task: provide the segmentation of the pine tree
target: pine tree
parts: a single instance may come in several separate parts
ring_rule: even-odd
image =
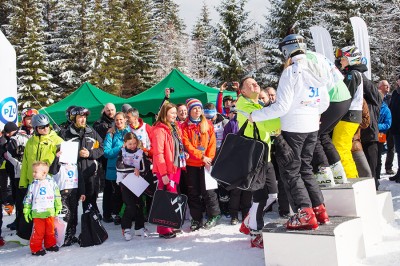
[[[315,1],[313,0],[271,0],[270,3],[269,13],[266,17],[266,24],[264,28],[263,40],[265,52],[265,63],[259,71],[261,74],[261,82],[270,86],[276,87],[283,68],[284,59],[279,49],[279,44],[286,35],[288,35],[288,30],[294,26],[295,33],[303,35],[307,39],[308,44],[312,44],[309,31],[309,27],[313,25],[307,18],[311,15],[310,9],[313,5]]]
[[[212,57],[213,61],[212,63],[215,70],[213,74],[215,80],[209,85],[218,86],[225,81],[233,81],[241,79],[246,74],[244,67],[249,59],[247,54],[245,52],[245,48],[249,46],[253,40],[249,37],[254,23],[249,20],[249,13],[244,8],[247,0],[223,0],[217,10],[220,16],[220,21],[217,25],[212,49],[213,53]]]
[[[0,30],[1,30],[3,26],[9,24],[9,21],[8,17],[10,14],[10,7],[9,2],[11,1],[5,0],[0,0]],[[4,34],[4,31],[3,32]]]
[[[43,28],[43,17],[42,13],[43,7],[40,1],[26,0],[15,0],[11,2],[12,12],[10,19],[9,34],[11,43],[14,45],[17,55],[17,75],[20,81],[18,89],[18,99],[20,107],[33,107],[38,108],[53,103],[54,99],[57,95],[54,91],[55,86],[51,81],[51,75],[48,74],[48,67],[47,56],[44,48],[45,38]]]
[[[210,83],[211,76],[210,71],[210,44],[211,38],[214,30],[211,25],[210,13],[208,7],[204,1],[203,4],[200,16],[194,26],[192,33],[193,49],[191,59],[191,76],[200,82],[205,84]]]
[[[182,72],[187,73],[187,59],[185,55],[187,55],[188,39],[187,35],[183,32],[185,28],[183,20],[178,17],[179,9],[178,5],[171,0],[155,0],[155,16],[156,26],[158,30],[155,40],[157,45],[159,63],[160,67],[157,69],[156,76],[158,80],[163,78],[171,71],[175,68],[179,68]]]
[[[128,67],[125,73],[123,84],[123,90],[121,96],[131,96],[139,93],[151,87],[154,83],[156,70],[159,66],[158,62],[156,46],[154,40],[156,33],[155,23],[153,15],[154,13],[154,5],[153,1],[145,0],[130,0],[126,2],[125,8],[127,11],[127,19],[131,33],[129,39],[132,44]]]

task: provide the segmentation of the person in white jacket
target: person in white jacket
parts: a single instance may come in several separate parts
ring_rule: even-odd
[[[282,136],[292,150],[294,155],[289,159],[278,160],[281,177],[284,181],[284,185],[293,209],[299,211],[289,219],[286,224],[287,229],[318,229],[318,223],[323,224],[330,222],[325,208],[323,196],[316,180],[313,176],[311,161],[317,139],[321,114],[329,107],[329,100],[328,89],[333,86],[335,79],[328,61],[322,55],[306,51],[306,46],[303,36],[292,34],[285,37],[280,45],[280,49],[287,60],[287,66],[283,72],[278,85],[276,102],[268,107],[252,112],[249,118],[250,122],[256,122],[280,117],[281,121]]]

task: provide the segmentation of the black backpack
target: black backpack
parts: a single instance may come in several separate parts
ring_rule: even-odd
[[[89,207],[89,210],[82,214],[81,219],[81,233],[79,236],[79,242],[81,247],[87,247],[102,244],[108,238],[108,234],[101,222],[99,216],[97,212],[92,209],[94,208]]]

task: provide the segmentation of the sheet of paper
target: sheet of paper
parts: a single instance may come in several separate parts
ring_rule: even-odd
[[[79,149],[79,144],[78,142],[66,141],[61,143],[60,149],[62,153],[59,159],[59,162],[63,163],[76,164],[77,162],[78,155]]]
[[[212,177],[210,173],[211,173],[211,166],[209,170],[208,171],[206,167],[204,168],[205,174],[205,182],[206,190],[218,189],[218,184],[216,180]]]
[[[137,176],[133,173],[129,173],[122,181],[122,183],[129,189],[137,196],[139,197],[145,190],[149,185],[149,183],[143,178],[139,176]]]

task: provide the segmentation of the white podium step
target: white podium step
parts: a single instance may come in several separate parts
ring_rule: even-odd
[[[382,226],[386,225],[386,224],[394,222],[395,218],[393,204],[391,191],[377,191],[377,203],[378,211],[380,215],[380,222]]]
[[[287,220],[280,219],[273,223],[267,224],[263,229],[265,264],[269,266],[275,265],[284,266],[318,266],[322,265],[327,266],[344,266],[351,265],[358,260],[364,259],[366,255],[363,236],[362,223],[360,218],[350,217],[331,217],[331,224],[320,226],[318,230],[296,231],[288,231],[283,225]]]
[[[361,218],[365,244],[367,254],[373,250],[373,245],[381,241],[382,240],[381,225],[381,216],[378,210],[378,204],[377,195],[375,187],[374,179],[370,178],[359,178],[355,179],[349,179],[349,183],[340,185],[330,188],[321,188],[323,194],[328,215],[333,216],[338,216],[359,217]]]

